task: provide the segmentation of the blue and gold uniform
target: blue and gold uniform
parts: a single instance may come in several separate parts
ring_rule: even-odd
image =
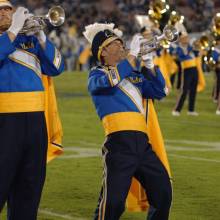
[[[196,58],[198,55],[189,44],[187,47],[183,47],[179,46],[175,49],[175,53],[181,65],[181,69],[183,72],[183,76],[181,89],[182,89],[181,93],[176,105],[175,110],[175,111],[179,112],[181,111],[184,104],[184,102],[188,93],[189,93],[189,104],[188,111],[190,112],[194,112],[196,95],[198,82],[198,77],[197,60]]]
[[[0,37],[0,113],[22,112],[43,111],[44,109],[44,90],[41,78],[43,73],[50,76],[55,76],[61,73],[64,68],[64,63],[60,53],[48,39],[46,42],[46,49],[42,49],[36,37],[32,36],[19,35],[12,44],[7,33],[2,34]]]
[[[169,165],[165,153],[165,149],[163,156],[164,160],[153,151],[151,144],[155,144],[152,140],[151,130],[156,136],[160,136],[158,129],[154,127],[151,119],[146,112],[152,113],[152,104],[146,103],[146,99],[161,99],[166,96],[165,91],[165,80],[159,69],[149,64],[153,64],[152,56],[150,56],[147,65],[145,58],[144,68],[140,71],[134,67],[138,60],[135,58],[139,51],[141,42],[141,37],[137,35],[131,43],[130,54],[126,60],[125,52],[119,30],[114,28],[114,24],[95,23],[85,27],[84,35],[91,44],[91,49],[93,56],[101,65],[92,69],[88,78],[88,89],[90,93],[98,115],[104,127],[106,139],[102,149],[104,166],[102,187],[99,198],[98,205],[95,211],[94,220],[119,220],[124,211],[126,203],[128,209],[133,211],[138,210],[148,211],[148,220],[168,220],[170,207],[172,198],[172,192],[169,174]],[[141,192],[146,192],[148,200],[146,198],[145,194]],[[142,187],[137,184],[137,180]],[[136,178],[136,183],[133,178]]]
[[[146,110],[144,104],[144,99],[161,99],[166,96],[165,91],[165,81],[159,69],[155,67],[156,76],[152,74],[151,70],[146,69],[148,78],[147,80],[143,74],[132,67],[126,59],[118,63],[117,67],[112,67],[100,66],[95,68],[90,72],[88,82],[88,89],[91,95],[98,114],[102,122],[107,137],[103,147],[104,165],[104,173],[102,189],[100,195],[98,206],[96,210],[94,220],[118,220],[124,211],[125,203],[132,180],[132,176],[136,178],[146,191],[150,206],[149,210],[148,219],[153,220],[159,219],[168,220],[170,204],[171,204],[172,193],[169,176],[163,164],[158,158],[149,143],[148,135]]]
[[[13,43],[9,38],[8,33],[4,32],[0,37],[0,132],[0,137],[1,141],[0,154],[0,213],[6,201],[8,204],[8,219],[13,220],[35,220],[37,217],[37,212],[44,183],[46,172],[46,163],[48,139],[47,134],[47,128],[45,120],[45,94],[42,79],[42,75],[53,76],[59,75],[64,69],[64,63],[60,53],[51,42],[47,39],[45,43],[45,48],[42,48],[37,38],[33,36],[18,35]]]
[[[220,59],[220,49],[216,47],[215,48],[212,53],[213,60],[215,61],[216,65],[215,72],[216,76],[216,80],[214,88],[213,95],[214,100],[218,101],[217,100],[219,99],[220,87],[220,69],[219,65]]]
[[[88,86],[89,92],[90,92],[98,114],[103,124],[105,130],[105,134],[107,135],[114,132],[125,130],[132,130],[146,132],[146,120],[144,114],[143,98],[148,99],[160,99],[166,96],[165,91],[165,81],[159,69],[156,69],[157,77],[150,74],[147,75],[152,77],[150,80],[146,80],[142,74],[134,69],[133,68],[126,59],[118,64],[116,68],[98,67],[91,71],[89,77]]]

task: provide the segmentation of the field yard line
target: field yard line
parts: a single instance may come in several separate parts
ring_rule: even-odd
[[[101,149],[97,148],[92,148],[94,149],[89,148],[79,147],[66,147],[65,150],[67,152],[75,152],[78,154],[70,155],[64,155],[63,158],[75,158],[86,157],[101,156]],[[190,151],[203,152],[207,152],[220,151],[220,147],[210,148],[200,148],[198,147],[196,148],[180,146],[174,146],[166,145],[166,150],[183,151]]]
[[[212,124],[207,122],[205,123],[193,122],[185,121],[181,121],[181,124],[189,125],[204,126],[216,128],[220,128],[220,126],[217,124]],[[176,124],[177,121],[172,121],[169,119],[165,119],[159,118],[159,121],[164,122],[168,124]],[[215,115],[213,112],[213,116]]]
[[[39,213],[42,214],[49,216],[57,217],[68,220],[87,220],[83,218],[73,217],[65,214],[65,215],[57,213],[56,213],[52,211],[41,209],[40,208]]]
[[[89,144],[91,146],[95,146],[100,147],[104,144],[99,143],[95,143],[86,141],[77,141],[78,144],[84,144],[88,145]]]
[[[202,148],[196,147],[198,148],[179,146],[171,146],[167,145],[165,146],[166,150],[171,151],[171,150],[176,151],[187,151],[202,152],[215,152],[220,151],[220,147],[210,148],[205,147],[204,149],[204,147]]]
[[[183,140],[185,139],[180,140],[166,139],[165,142],[172,143],[181,143],[190,144],[194,144],[206,146],[213,147],[220,147],[220,142],[213,142],[201,141],[197,141]]]
[[[220,147],[220,142],[216,142],[200,141],[195,141],[182,139],[180,140],[176,139],[178,140],[172,139],[165,139],[164,141],[168,143],[179,143],[197,145],[201,145],[211,147]],[[80,144],[84,144],[88,146],[96,146],[100,147],[103,145],[99,143],[95,143],[87,141],[79,141],[75,143]]]
[[[171,154],[169,152],[168,157],[173,157],[185,159],[191,160],[204,161],[209,162],[220,163],[220,160],[215,160],[206,158],[196,157],[182,156],[183,155]]]
[[[75,147],[66,147],[65,150],[67,152],[75,152],[78,154],[63,155],[57,158],[61,159],[65,159],[80,158],[99,157],[98,156],[102,157],[101,156],[101,149],[97,148],[94,149],[90,148],[77,147],[79,146]]]
[[[65,151],[70,152],[76,152],[77,154],[64,155],[57,158],[60,159],[67,159],[82,158],[97,157],[101,157],[101,149],[96,148],[96,149],[83,148],[79,147],[67,147]],[[219,148],[217,149],[205,149],[195,148],[183,147],[179,147],[167,146],[167,150],[170,151],[170,150],[181,151],[190,151],[205,152],[212,151],[210,152],[215,152],[220,150]],[[176,154],[168,153],[168,156],[170,156],[188,159],[194,160],[207,161],[211,162],[215,162],[219,163],[220,161],[206,158],[198,157],[193,157],[183,156]]]

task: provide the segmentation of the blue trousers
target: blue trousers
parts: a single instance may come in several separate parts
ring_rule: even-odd
[[[37,220],[37,212],[45,179],[46,169],[47,139],[47,132],[44,114],[43,112],[29,112],[27,113],[0,113],[0,138],[1,142],[0,149],[0,213],[7,201],[8,213],[8,220]]]
[[[100,195],[97,210],[96,208],[94,220],[118,220],[124,211],[125,207],[125,203],[131,183],[133,177],[135,177],[141,184],[145,190],[150,204],[150,208],[148,214],[147,220],[168,220],[170,207],[172,198],[172,190],[170,180],[167,171],[159,159],[153,151],[148,141],[147,135],[138,131],[122,131],[113,133],[108,136],[103,148],[104,169],[102,189]]]
[[[175,109],[175,111],[181,111],[184,104],[186,98],[189,93],[189,100],[188,111],[194,111],[195,107],[196,96],[197,92],[198,78],[198,72],[196,68],[194,67],[186,69],[185,69],[183,73],[183,82],[182,91],[180,96],[177,102]]]

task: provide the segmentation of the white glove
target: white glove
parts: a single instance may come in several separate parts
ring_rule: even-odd
[[[26,20],[31,16],[28,12],[28,9],[27,9],[23,7],[18,7],[14,14],[13,13],[12,19],[12,23],[8,30],[8,31],[12,33],[16,36],[23,27]]]
[[[136,57],[137,57],[139,53],[141,48],[141,44],[145,41],[143,37],[144,36],[142,36],[139,34],[138,34],[134,36],[130,44],[130,55],[132,55]]]
[[[38,21],[33,19],[29,19],[26,23],[25,26],[28,27],[26,28],[31,30],[25,33],[27,34],[25,35],[30,36],[35,35],[38,39],[40,42],[45,43],[46,41],[46,36],[43,30],[40,30],[39,27],[40,25]],[[31,16],[33,16],[32,13]]]
[[[32,30],[26,33],[27,36],[36,36],[39,42],[42,43],[46,43],[46,36],[43,30]]]
[[[150,69],[154,68],[153,56],[153,52],[146,54],[142,56],[142,59],[144,63],[146,68]]]
[[[31,14],[30,13],[31,17],[25,22],[25,27],[28,31],[25,33],[28,37],[29,36],[36,34],[38,31],[39,26],[39,22],[38,21],[33,19],[32,17],[35,15]]]
[[[42,43],[46,43],[46,36],[43,30],[40,30],[39,32],[35,34],[35,35],[41,44]]]

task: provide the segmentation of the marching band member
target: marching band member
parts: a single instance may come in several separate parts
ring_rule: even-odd
[[[30,18],[31,16],[26,8],[20,7],[15,10],[9,1],[5,0],[1,0],[0,3],[0,125],[0,137],[1,141],[0,154],[0,212],[7,200],[8,207],[8,220],[36,220],[38,208],[45,179],[46,169],[47,142],[48,142],[44,111],[44,88],[42,82],[42,74],[53,76],[59,75],[64,70],[64,64],[60,53],[48,39],[42,30],[31,29],[27,33],[28,36],[19,34],[23,28],[25,23],[30,28],[39,25],[37,21]]]
[[[133,177],[135,176],[145,189],[149,200],[150,206],[148,220],[167,220],[168,218],[172,195],[171,184],[167,170],[152,149],[148,140],[145,114],[142,99],[147,98],[160,99],[166,96],[164,91],[165,87],[164,79],[159,70],[154,67],[153,61],[151,55],[146,55],[142,58],[151,76],[151,80],[146,80],[141,73],[131,65],[136,59],[140,51],[140,48],[143,37],[137,35],[131,42],[129,55],[127,57],[123,46],[123,42],[118,33],[114,28],[114,24],[100,24],[96,23],[86,27],[84,35],[91,44],[93,55],[101,64],[90,71],[88,82],[88,89],[91,95],[98,114],[103,124],[105,132],[107,138],[104,144],[103,150],[104,168],[103,184],[97,209],[95,213],[95,220],[101,219],[106,220],[118,220],[124,211],[125,203]]]
[[[181,91],[181,94],[180,94],[175,107],[171,114],[174,116],[179,116],[185,101],[185,100],[188,94],[189,96],[188,116],[189,115],[196,116],[199,114],[195,111],[195,105],[197,89],[198,81],[198,71],[197,67],[196,54],[192,47],[190,46],[189,41],[189,37],[187,33],[186,32],[182,32],[179,42],[179,46],[177,47],[175,52],[178,58],[181,63],[181,67],[183,72],[183,79]]]
[[[172,67],[171,69],[171,73],[170,80],[173,88],[176,79],[177,82],[176,83],[176,88],[179,89],[180,89],[181,85],[181,80],[182,76],[181,65],[174,52],[175,52],[176,47],[178,46],[178,42],[174,42],[176,43],[171,43],[171,44],[168,51],[170,51],[167,53],[171,56],[168,56],[170,63],[167,63],[167,65]],[[184,21],[184,16],[182,16],[178,11],[174,11],[174,10],[170,12],[168,23],[169,25],[173,25],[177,30],[179,33],[186,32],[186,29],[183,23]]]
[[[149,16],[141,15],[136,15],[135,17],[137,22],[141,28],[140,33],[143,37],[145,39],[149,41],[151,38],[152,40],[155,35],[161,35],[161,32],[159,28],[159,23],[155,22],[153,22],[150,18],[149,20]],[[167,57],[164,51],[164,49],[160,48],[153,52],[152,51],[152,55],[154,60],[154,64],[160,68],[161,73],[162,73],[166,83],[167,92],[168,91],[171,89],[171,84],[169,74],[170,67],[169,69],[167,68],[168,66],[166,62],[169,59],[166,59]],[[171,67],[172,69],[172,64]]]

